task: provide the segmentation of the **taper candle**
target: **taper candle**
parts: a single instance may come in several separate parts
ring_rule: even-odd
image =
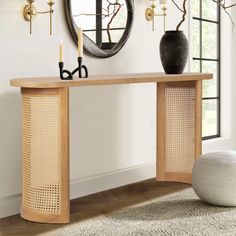
[[[166,0],[159,0],[159,4],[162,5],[167,5],[168,3],[168,1]]]
[[[83,31],[81,27],[79,27],[78,30],[78,57],[83,57]]]
[[[63,43],[61,39],[59,49],[59,61],[62,62],[63,62]]]

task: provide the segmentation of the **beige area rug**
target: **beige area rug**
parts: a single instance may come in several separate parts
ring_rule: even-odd
[[[177,236],[190,235],[208,235],[212,236],[223,235],[236,235],[236,208],[216,207],[206,204],[199,200],[191,188],[158,199],[157,201],[143,206],[139,206],[119,212],[108,215],[104,218],[91,223],[85,223],[79,225],[75,224],[62,234],[59,236],[124,236],[128,235],[137,236],[142,235],[146,236],[171,235]]]

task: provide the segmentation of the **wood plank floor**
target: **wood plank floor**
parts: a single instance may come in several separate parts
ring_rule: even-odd
[[[183,189],[191,187],[190,185],[170,182],[158,182],[154,179],[150,179],[145,181],[110,190],[80,198],[71,201],[71,223],[64,225],[53,225],[34,223],[21,219],[19,215],[15,215],[7,218],[0,219],[0,236],[18,235],[21,236],[36,235],[51,236],[64,234],[63,233],[66,228],[67,232],[69,228],[76,224],[80,224],[86,222],[91,222],[99,218],[103,218],[109,214],[139,205],[147,204],[156,200],[160,197],[172,193],[177,192]]]

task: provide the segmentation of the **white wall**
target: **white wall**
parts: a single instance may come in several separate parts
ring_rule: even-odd
[[[130,85],[91,87],[71,89],[71,185],[71,197],[76,197],[152,177],[155,176],[155,85]],[[54,33],[51,38],[48,34],[48,20],[47,16],[41,16],[36,19],[33,26],[33,36],[29,35],[29,25],[23,19],[21,13],[24,1],[14,0],[1,0],[0,7],[0,113],[0,217],[19,212],[19,207],[21,187],[21,106],[19,89],[9,87],[9,80],[13,78],[43,76],[58,76],[58,45],[61,37],[65,45],[65,63],[68,68],[76,67],[76,46],[72,40],[66,25],[63,9],[63,0],[56,1],[54,19]],[[156,32],[151,32],[151,24],[144,19],[145,0],[135,0],[135,17],[134,26],[130,38],[120,53],[109,59],[98,59],[86,56],[84,60],[88,67],[90,74],[105,74],[162,71],[159,55],[158,45],[163,32],[161,20],[157,19]],[[173,30],[178,17],[175,9],[169,9],[168,28]],[[46,6],[45,1],[35,1],[41,10]],[[188,27],[187,22],[183,28],[188,35]],[[235,89],[235,82],[232,83]]]
[[[232,113],[231,118],[232,123],[231,130],[232,134],[231,132],[232,147],[235,148],[236,148],[236,108],[236,91],[235,93],[236,87],[236,65],[235,67],[236,61],[236,30],[234,26],[234,30],[232,33],[232,39],[231,58],[232,65],[231,76],[231,104],[231,109]],[[235,7],[232,11],[232,17],[235,24],[236,21],[236,9]],[[229,58],[227,61],[230,60]]]

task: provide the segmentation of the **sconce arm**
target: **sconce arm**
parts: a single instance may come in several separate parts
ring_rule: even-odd
[[[36,13],[40,14],[44,14],[53,13],[54,11],[55,10],[51,10],[47,11],[39,11]]]

